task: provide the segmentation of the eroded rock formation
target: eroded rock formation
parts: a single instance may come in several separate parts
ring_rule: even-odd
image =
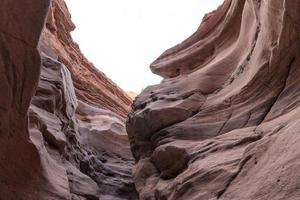
[[[124,124],[124,116],[128,112],[131,101],[128,96],[102,73],[97,70],[84,57],[70,35],[70,31],[75,28],[70,20],[70,15],[63,1],[53,0],[51,6],[48,0],[9,1],[3,0],[0,4],[0,67],[1,71],[0,82],[1,95],[0,100],[0,131],[1,135],[0,144],[0,200],[86,200],[137,199],[137,194],[133,182],[131,172],[134,160],[131,154]],[[39,38],[46,21],[46,26],[39,44]],[[49,6],[50,10],[47,22],[46,18]]]
[[[136,162],[132,179],[131,169],[134,164],[124,126],[124,117],[129,110],[130,100],[126,94],[87,61],[69,34],[75,28],[63,0],[53,0],[47,20],[48,0],[37,0],[17,1],[3,0],[0,4],[0,94],[0,199],[9,200],[21,199],[28,200],[88,200],[99,199],[103,200],[140,199],[178,200],[182,199],[201,200],[296,200],[300,199],[299,148],[299,111],[300,72],[299,68],[300,0],[227,0],[215,11],[205,16],[199,29],[187,40],[164,53],[150,66],[153,72],[162,76],[164,80],[158,85],[148,87],[135,100],[127,122],[127,129],[131,144],[131,149]],[[46,26],[37,50],[40,35],[45,22]]]
[[[0,163],[0,199],[30,199],[35,196],[35,198],[48,193],[51,197],[54,190],[52,183],[46,178],[47,174],[43,173],[41,161],[38,155],[38,150],[36,146],[29,141],[28,124],[27,112],[31,99],[34,94],[34,90],[39,78],[40,64],[40,56],[36,47],[38,43],[40,34],[42,30],[49,3],[47,0],[40,1],[40,0],[17,1],[3,0],[0,4],[0,68],[1,72],[0,79],[0,89],[1,93],[0,102]]]
[[[127,129],[131,142],[131,148],[137,162],[134,172],[134,179],[141,199],[177,200],[181,199],[198,200],[258,200],[295,200],[300,198],[299,186],[300,182],[299,163],[300,150],[299,145],[299,119],[300,86],[299,77],[300,55],[299,49],[300,25],[300,1],[280,0],[225,0],[223,4],[215,11],[206,15],[199,29],[189,38],[180,44],[163,53],[151,66],[152,71],[165,79],[160,84],[146,88],[135,100],[127,124]]]
[[[71,73],[77,96],[81,100],[102,108],[108,109],[125,117],[128,112],[129,112],[132,101],[128,95],[122,90],[103,73],[93,66],[93,64],[88,61],[81,52],[78,45],[73,40],[70,34],[75,28],[75,26],[71,20],[71,16],[65,4],[64,0],[53,0],[51,5],[46,23],[46,27],[43,31],[39,46],[42,51],[60,62],[64,63]]]
[[[30,138],[33,143],[38,147],[39,157],[41,158],[43,169],[56,188],[56,198],[67,199],[130,199],[136,199],[136,193],[131,174],[131,169],[134,162],[130,150],[124,124],[124,118],[117,114],[110,111],[95,107],[77,99],[72,81],[71,76],[67,68],[61,63],[44,55],[42,57],[42,67],[39,84],[29,110]],[[46,195],[39,199],[47,199]]]

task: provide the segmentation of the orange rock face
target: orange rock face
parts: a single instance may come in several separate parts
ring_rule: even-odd
[[[129,112],[132,101],[131,98],[114,83],[100,71],[93,66],[93,64],[88,61],[81,52],[78,45],[73,40],[70,34],[75,28],[75,26],[71,20],[71,16],[63,0],[54,0],[50,9],[47,20],[45,29],[43,31],[40,43],[40,49],[44,51],[49,55],[66,65],[71,73],[78,98],[84,101],[102,108],[108,109],[121,115],[124,116]]]
[[[226,0],[217,10],[205,16],[200,27],[190,38],[162,54],[151,66],[152,71],[165,79],[160,84],[146,88],[135,100],[127,124],[127,129],[131,142],[132,150],[137,162],[134,172],[135,183],[141,199],[161,199],[176,200],[180,199],[231,200],[293,200],[300,199],[298,187],[300,183],[299,162],[300,151],[299,144],[299,97],[300,81],[299,77],[300,53],[299,1],[279,0],[266,1],[260,0]]]

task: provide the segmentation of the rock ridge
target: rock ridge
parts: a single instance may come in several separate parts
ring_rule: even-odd
[[[92,63],[88,61],[82,53],[77,43],[74,42],[70,34],[75,28],[75,26],[71,19],[71,16],[64,0],[53,0],[49,11],[47,21],[41,37],[39,48],[44,52],[65,65],[71,73],[75,88],[76,94],[80,100],[84,101],[99,107],[105,108],[124,116],[129,112],[132,101],[130,97],[112,81],[102,72],[95,67]]]
[[[300,1],[226,0],[218,9],[206,15],[197,31],[185,41],[163,53],[150,67],[152,72],[165,78],[160,84],[147,87],[135,100],[127,121],[127,129],[133,154],[137,162],[134,172],[134,179],[141,199],[208,199],[212,200],[299,199],[300,195],[296,190],[298,182],[295,177],[294,167],[298,166],[295,156],[300,153],[293,141],[297,138],[294,134],[298,129],[290,129],[300,122],[295,118],[299,103],[296,90],[300,87],[298,79],[300,26],[296,23],[300,17],[297,11],[300,7]],[[283,171],[286,166],[294,166]]]

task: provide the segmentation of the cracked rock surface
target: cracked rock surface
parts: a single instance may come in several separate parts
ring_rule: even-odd
[[[134,101],[131,112],[128,116],[127,129],[133,154],[137,162],[134,169],[134,180],[141,199],[178,200],[182,199],[233,200],[295,200],[300,198],[299,186],[300,182],[299,163],[300,150],[298,140],[300,140],[299,131],[300,123],[299,119],[300,59],[299,42],[300,32],[299,19],[300,1],[278,0],[226,0],[218,9],[206,15],[197,31],[182,43],[166,51],[155,61],[151,64],[151,70],[164,78],[160,84],[147,87]]]

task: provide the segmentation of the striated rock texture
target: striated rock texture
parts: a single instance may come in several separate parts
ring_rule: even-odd
[[[132,151],[137,162],[134,171],[134,180],[141,199],[180,200],[180,199],[201,200],[295,200],[300,199],[299,180],[300,154],[299,142],[300,82],[300,55],[299,49],[300,25],[300,0],[225,0],[223,4],[215,11],[206,15],[200,27],[190,38],[162,54],[151,66],[152,71],[165,79],[160,84],[146,88],[135,100],[127,122],[127,130],[130,138]]]
[[[78,45],[73,40],[70,34],[75,28],[75,26],[71,20],[71,16],[65,4],[64,0],[53,0],[50,9],[46,23],[46,26],[42,34],[39,48],[48,55],[65,64],[71,73],[75,88],[77,97],[81,100],[105,109],[108,109],[125,117],[129,111],[132,101],[130,97],[100,71],[93,66],[93,64],[88,61],[81,52]]]
[[[137,197],[131,174],[131,169],[134,162],[130,151],[123,118],[119,115],[110,111],[91,106],[77,99],[70,74],[66,67],[61,63],[49,57],[42,55],[42,67],[39,84],[29,110],[30,138],[33,143],[37,148],[42,165],[43,171],[56,189],[57,199],[108,199],[136,199]],[[48,199],[47,195],[36,199]]]
[[[131,101],[126,94],[92,66],[82,55],[70,37],[71,23],[68,18],[69,14],[63,1],[56,0],[51,3],[47,0],[37,0],[17,1],[3,0],[0,4],[0,89],[1,93],[0,100],[0,199],[7,200],[121,200],[130,199],[134,200],[138,198],[132,178],[131,171],[134,161],[130,151],[128,139],[126,134],[124,117],[128,110]],[[39,43],[40,36],[45,23],[49,5],[51,9],[48,17],[47,26]],[[55,30],[47,29],[55,18]],[[67,64],[71,73],[63,63]],[[75,88],[71,75],[73,76]]]
[[[132,101],[129,96],[97,69],[83,56],[77,44],[73,42],[70,33],[75,27],[72,22],[71,18],[64,1],[60,0],[54,0],[51,5],[45,27],[39,45],[40,51],[44,54],[42,71],[36,95],[33,99],[30,112],[31,116],[31,123],[34,128],[31,132],[38,136],[44,150],[41,157],[48,157],[52,159],[54,164],[61,168],[60,174],[54,174],[53,177],[60,177],[63,182],[59,188],[66,194],[64,198],[85,199],[117,200],[128,199],[137,200],[137,195],[131,173],[134,162],[130,149],[125,127],[125,121],[124,117],[128,112]],[[55,172],[59,172],[58,168]]]

